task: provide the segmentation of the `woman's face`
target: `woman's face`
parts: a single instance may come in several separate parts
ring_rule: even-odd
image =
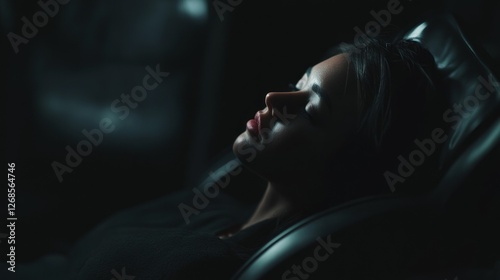
[[[296,84],[296,90],[285,92],[269,92],[265,98],[265,108],[257,112],[254,118],[247,122],[245,131],[234,141],[233,150],[236,156],[249,168],[269,181],[295,181],[318,175],[330,158],[349,140],[356,122],[356,100],[353,77],[348,77],[348,62],[345,54],[340,54],[323,61],[308,69],[302,77]]]

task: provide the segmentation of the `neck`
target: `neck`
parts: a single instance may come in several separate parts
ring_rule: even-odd
[[[240,229],[244,229],[259,222],[272,218],[284,218],[289,216],[297,212],[297,208],[293,206],[292,200],[287,198],[275,190],[281,189],[273,183],[269,182],[265,193],[263,197],[255,211],[251,217]]]

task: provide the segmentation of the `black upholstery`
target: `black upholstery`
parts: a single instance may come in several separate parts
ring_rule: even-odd
[[[480,80],[489,80],[491,72],[485,62],[480,58],[472,45],[465,37],[457,23],[450,14],[438,14],[408,32],[407,37],[421,42],[434,56],[439,69],[444,78],[442,89],[449,105],[448,109],[452,109],[455,104],[464,106],[468,103],[473,104],[472,96],[475,96],[475,92],[478,87],[480,96],[486,95],[488,91]],[[492,93],[484,100],[479,100],[476,110],[461,119],[460,124],[449,133],[449,137],[441,156],[443,160],[452,160],[463,149],[463,144],[470,140],[471,134],[492,115],[492,111],[498,111],[500,103],[500,95],[496,87],[496,94]],[[447,118],[451,120],[454,116],[449,114]],[[453,125],[458,121],[449,121]]]
[[[7,101],[8,130],[7,156],[11,161],[25,162],[23,196],[30,202],[24,210],[25,230],[19,232],[26,248],[17,260],[32,260],[48,252],[59,251],[66,252],[73,242],[109,214],[178,190],[199,176],[200,169],[212,155],[208,152],[215,135],[210,133],[216,122],[221,82],[226,52],[224,43],[228,25],[220,22],[209,1],[201,0],[151,0],[141,1],[127,0],[111,1],[89,0],[72,0],[66,5],[60,5],[58,14],[27,43],[19,45],[19,53],[15,54],[7,38],[2,46],[8,60],[3,61]],[[77,143],[86,139],[81,130],[95,131],[103,118],[110,118],[117,129],[103,136],[102,143],[70,173],[64,173],[61,183],[50,165],[55,161],[66,164],[67,146],[76,149]],[[20,19],[25,16],[30,20],[36,11],[42,11],[39,3],[54,3],[58,1],[0,1],[0,27],[7,35],[10,31],[20,35],[24,23]],[[146,67],[156,68],[158,64],[160,71],[171,73],[134,108],[130,107],[128,116],[121,120],[123,112],[115,113],[112,104],[141,84],[148,73]],[[51,227],[58,235],[42,230],[38,236],[43,242],[33,238],[28,234],[43,226]],[[51,220],[43,222],[40,216],[51,216],[56,214],[68,222],[63,224]],[[143,185],[143,191],[137,192],[136,185]],[[97,188],[101,191],[99,196],[92,195]],[[75,218],[85,212],[85,218]],[[145,183],[144,173],[149,174]]]
[[[498,224],[500,220],[500,176],[498,171],[500,160],[500,90],[498,82],[482,59],[477,54],[472,44],[465,37],[455,19],[450,14],[437,14],[431,16],[408,32],[405,37],[419,40],[434,56],[441,74],[444,78],[441,88],[449,106],[453,110],[453,105],[471,101],[476,90],[482,83],[480,77],[491,83],[489,96],[479,101],[468,117],[462,119],[461,124],[447,131],[448,138],[440,154],[440,171],[443,175],[438,185],[430,194],[414,197],[405,197],[397,194],[361,199],[328,210],[308,218],[293,226],[268,243],[247,262],[234,277],[234,279],[456,279],[500,279],[500,248],[498,238],[500,231]],[[302,265],[307,258],[313,256],[314,248],[318,246],[317,237],[328,238],[339,245],[325,261],[317,261],[317,266],[309,267],[310,273],[301,276],[286,272],[294,265]],[[483,85],[480,93],[487,94]]]

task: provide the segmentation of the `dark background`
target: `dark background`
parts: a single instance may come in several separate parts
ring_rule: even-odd
[[[21,33],[23,15],[31,20],[34,13],[42,9],[35,1],[0,0],[2,40],[2,90],[6,99],[5,137],[6,161],[16,163],[17,261],[28,261],[48,252],[65,252],[73,241],[112,213],[182,188],[191,188],[207,175],[218,158],[228,152],[236,136],[244,130],[246,121],[264,106],[264,97],[267,92],[284,89],[288,83],[297,81],[306,68],[318,62],[328,49],[341,42],[351,42],[355,36],[354,27],[364,28],[365,24],[373,20],[370,11],[386,9],[388,1],[300,1],[296,0],[258,1],[244,0],[230,12],[224,12],[222,22],[210,0],[171,0],[123,1],[71,0],[67,5],[59,5],[59,11],[28,43],[19,45],[19,53],[15,54],[7,37],[8,32]],[[402,0],[403,11],[391,18],[390,25],[382,29],[384,35],[397,34],[430,12],[447,11],[454,13],[469,38],[489,58],[490,66],[497,74],[500,59],[498,1],[434,1]],[[67,144],[75,149],[78,142],[85,139],[80,131],[96,129],[102,117],[114,117],[116,130],[104,135],[103,142],[70,173],[65,173],[63,182],[58,181],[51,166],[53,160],[65,164]],[[123,93],[129,94],[133,87],[141,84],[148,65],[154,68],[157,64],[170,75],[121,122],[109,109],[111,103]]]

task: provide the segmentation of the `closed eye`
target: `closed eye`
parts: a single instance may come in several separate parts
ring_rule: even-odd
[[[304,109],[303,107],[299,113],[299,115],[300,115],[310,122],[310,123],[315,125],[320,123],[318,115],[315,110],[313,106],[305,106]]]
[[[311,114],[306,108],[306,106],[305,106],[300,110],[299,115],[310,121],[310,122],[314,124],[318,122],[317,121],[313,115],[315,114]],[[295,84],[290,83],[289,86],[289,90],[293,92],[299,91],[301,90],[294,85]],[[313,112],[315,110],[309,109]]]

